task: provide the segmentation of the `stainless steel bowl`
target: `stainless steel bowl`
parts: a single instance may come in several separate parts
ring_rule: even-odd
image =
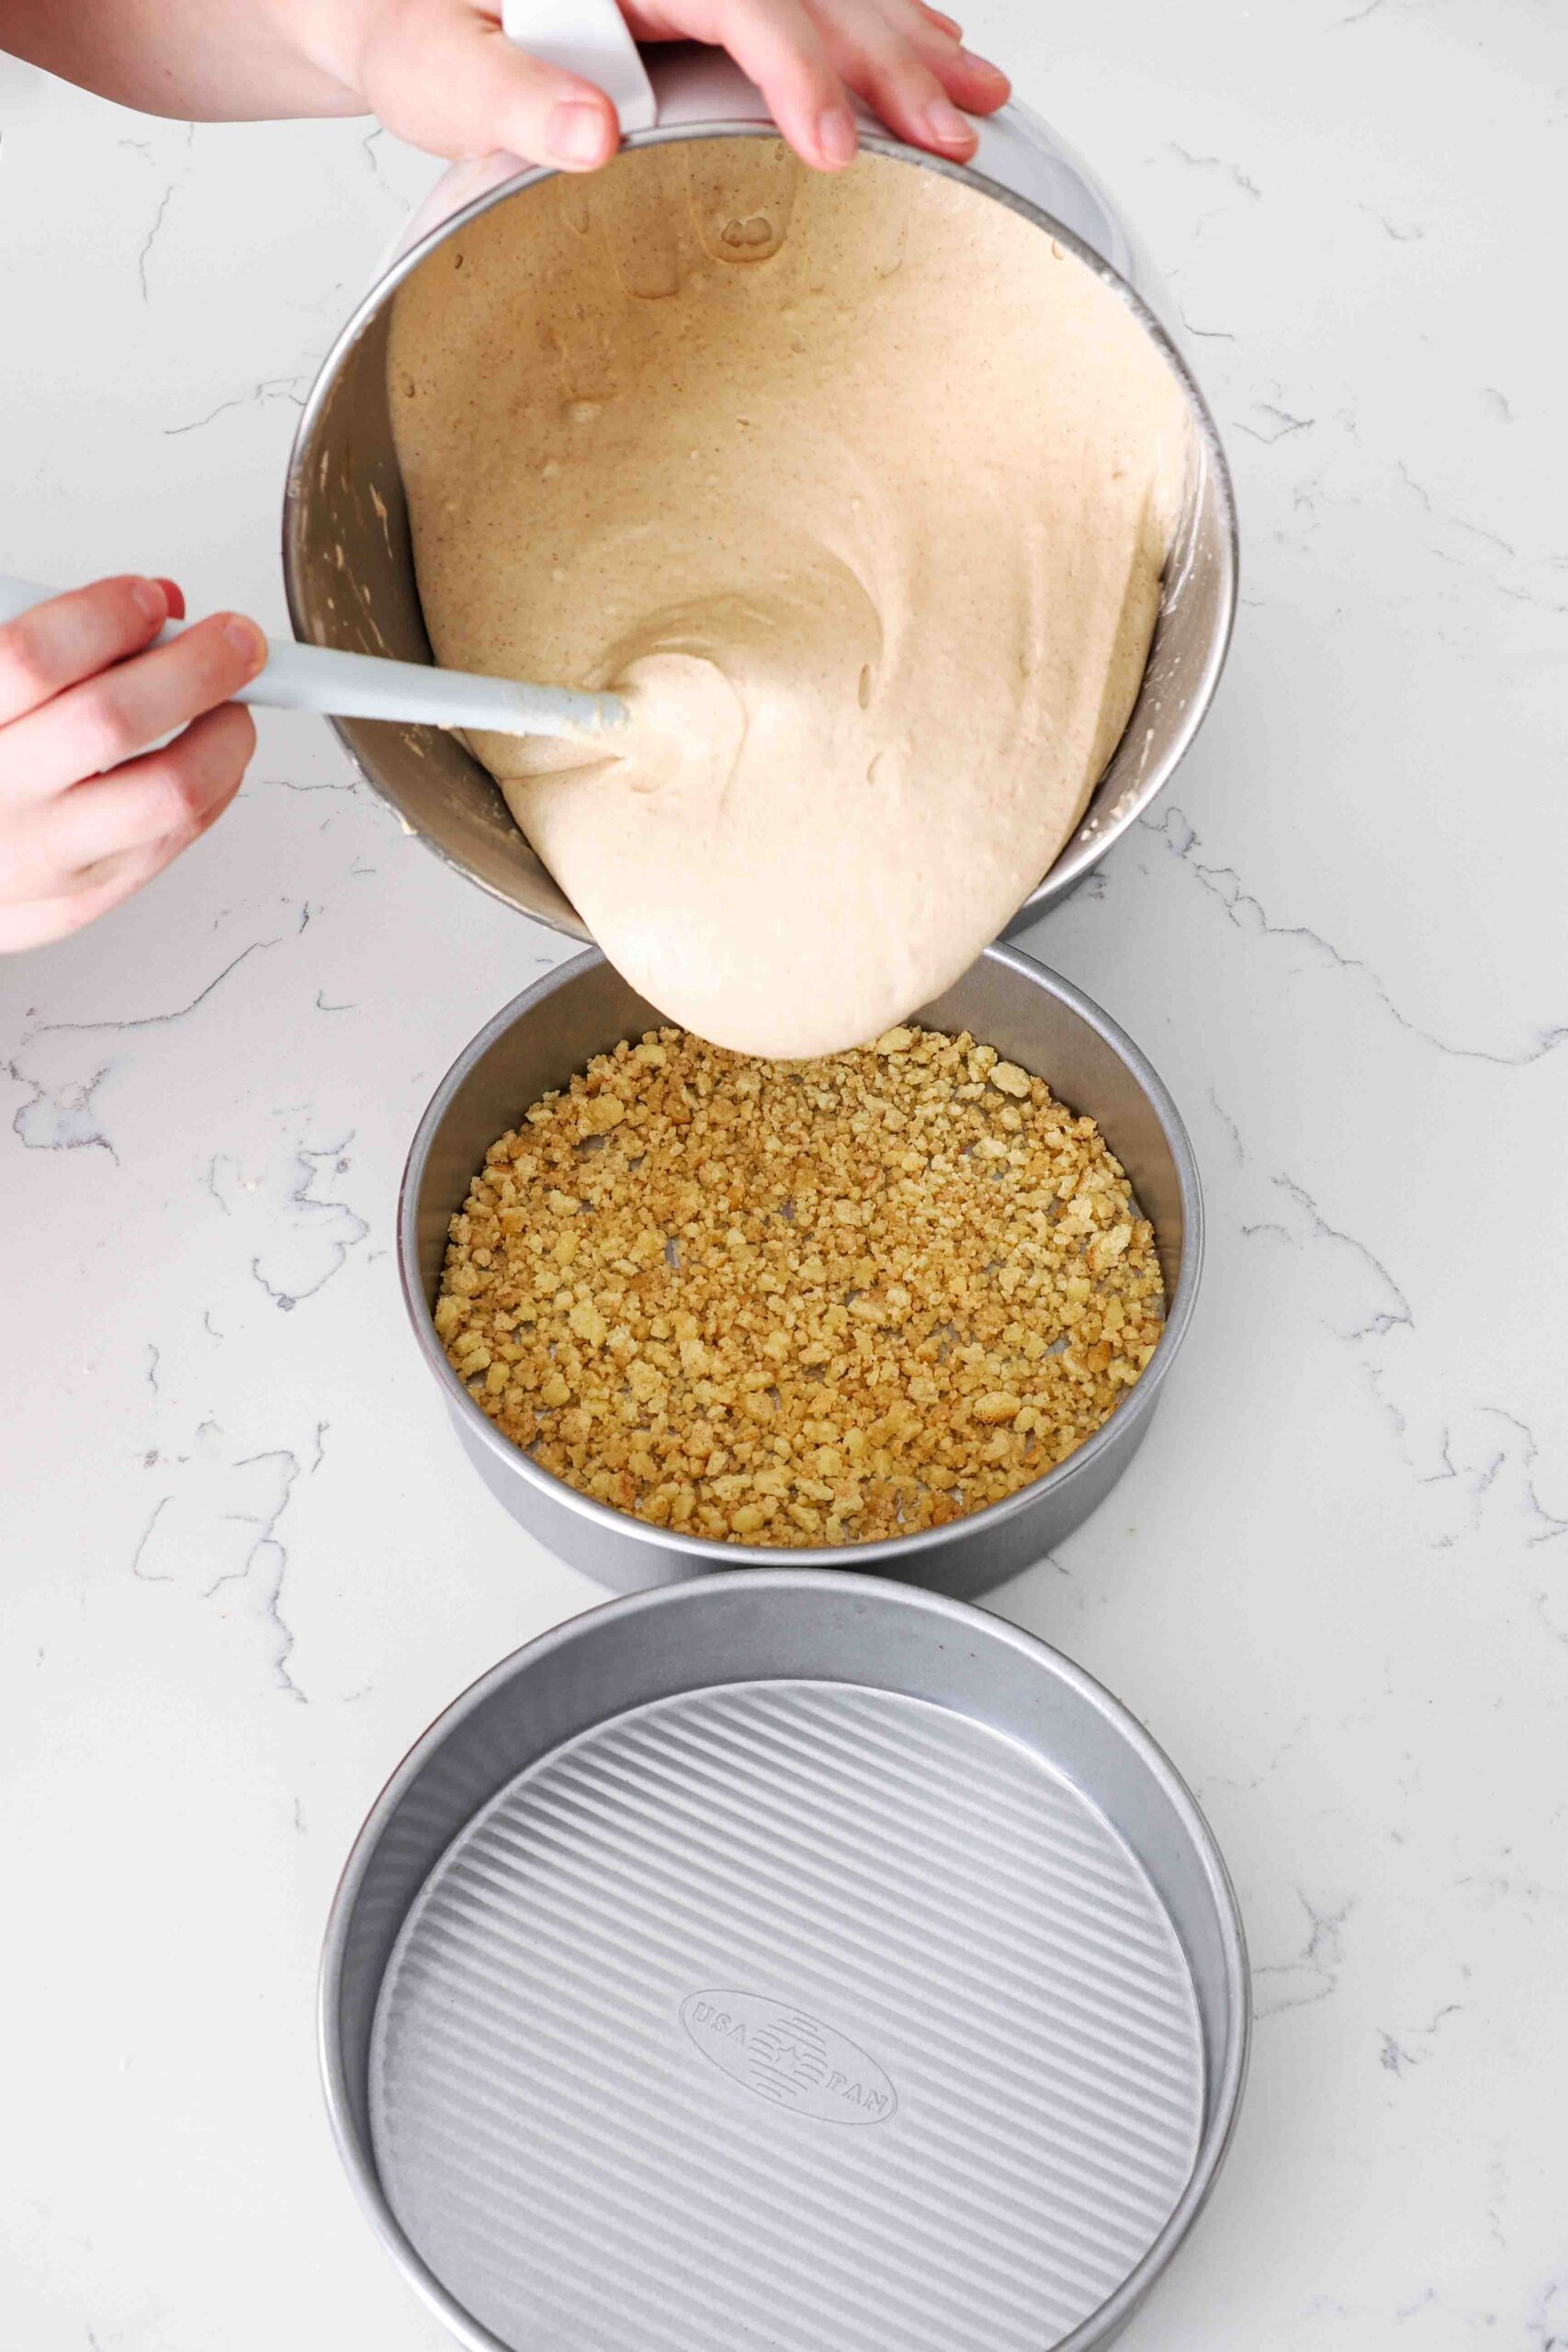
[[[1196,450],[1188,508],[1168,566],[1162,605],[1140,695],[1122,741],[1077,831],[1021,910],[1021,922],[1068,893],[1163,788],[1198,729],[1217,686],[1234,622],[1238,560],[1231,477],[1212,415],[1161,315],[1166,298],[1135,237],[1078,158],[1028,109],[1015,104],[984,125],[975,163],[961,167],[905,146],[869,124],[863,136],[866,151],[961,180],[1019,213],[1082,258],[1124,300],[1171,366],[1188,398]],[[432,659],[415,580],[403,487],[395,454],[385,382],[391,299],[403,277],[485,209],[526,196],[548,173],[485,164],[454,175],[416,225],[416,235],[357,307],[322,366],[299,424],[284,501],[282,563],[295,634],[307,641],[422,662]],[[437,729],[367,721],[333,722],[356,767],[415,832],[449,864],[519,910],[578,938],[589,936],[580,916],[530,849],[491,775],[455,738]],[[660,128],[631,137],[630,146],[694,138],[777,135],[757,91],[716,53],[678,50],[649,60]]]
[[[609,2344],[700,2352],[764,2342],[780,2352],[1097,2352],[1119,2335],[1189,2233],[1226,2153],[1245,2077],[1250,2005],[1242,1928],[1222,1858],[1189,1791],[1156,1744],[1102,1687],[1039,1641],[976,1610],[884,1581],[787,1569],[635,1596],[581,1616],[496,1666],[426,1732],[382,1792],[356,1843],[332,1910],[320,1996],[322,2062],[335,2137],[364,2208],[407,2278],[468,2352],[586,2352]]]
[[[950,1524],[897,1540],[795,1550],[713,1541],[654,1525],[587,1498],[541,1468],[501,1433],[472,1400],[448,1363],[431,1319],[452,1217],[492,1142],[515,1125],[525,1108],[621,1040],[660,1025],[660,1016],[595,952],[558,968],[499,1012],[452,1066],[429,1104],[412,1144],[399,1205],[399,1259],[404,1295],[418,1344],[443,1393],[468,1455],[499,1500],[552,1551],[612,1589],[626,1590],[715,1569],[792,1564],[897,1575],[964,1595],[984,1591],[1042,1556],[1095,1510],[1127,1466],[1145,1434],[1191,1317],[1202,1254],[1202,1211],[1197,1168],[1186,1129],[1164,1084],[1134,1042],[1086,996],[1015,949],[995,945],[948,991],[910,1017],[939,1031],[967,1031],[1047,1082],[1074,1111],[1093,1116],[1128,1173],[1144,1213],[1153,1222],[1167,1294],[1167,1324],[1151,1364],[1109,1420],[1066,1462],[1012,1497]]]

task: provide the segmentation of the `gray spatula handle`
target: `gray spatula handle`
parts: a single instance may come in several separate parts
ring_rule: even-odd
[[[557,738],[600,731],[625,723],[626,705],[615,695],[535,685],[271,639],[264,669],[233,698],[243,703],[350,718]],[[0,575],[0,623],[61,593],[55,589]],[[186,624],[170,621],[159,634],[159,644],[178,637]]]

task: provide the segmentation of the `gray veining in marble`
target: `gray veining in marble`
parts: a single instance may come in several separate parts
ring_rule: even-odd
[[[1123,1019],[1168,1076],[1198,1139],[1213,1220],[1207,1292],[1160,1423],[1112,1502],[1001,1604],[1110,1681],[1181,1761],[1231,1858],[1252,1936],[1260,2024],[1236,2155],[1190,2249],[1126,2339],[1129,2352],[1547,2352],[1568,2343],[1568,967],[1562,953],[1568,560],[1557,305],[1531,253],[1562,218],[1568,119],[1568,17],[1543,0],[1146,0],[1078,12],[987,0],[969,28],[1117,188],[1166,267],[1236,468],[1245,537],[1242,621],[1220,705],[1170,795],[1031,944]],[[409,1740],[468,1678],[592,1595],[504,1519],[459,1461],[404,1333],[389,1245],[396,1180],[413,1121],[453,1052],[563,946],[456,882],[350,776],[321,728],[271,718],[242,800],[175,873],[93,933],[0,967],[0,1153],[12,1250],[0,1760],[13,2015],[0,2184],[7,2343],[43,2352],[263,2352],[296,2341],[434,2352],[439,2341],[354,2213],[321,2123],[310,2030],[316,1947],[333,1882],[363,1810]],[[434,167],[366,123],[201,128],[142,120],[3,64],[7,570],[53,579],[134,564],[283,627],[275,528],[288,436],[318,360]]]

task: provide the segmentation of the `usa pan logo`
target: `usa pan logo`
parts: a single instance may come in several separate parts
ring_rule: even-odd
[[[739,1991],[715,1989],[692,1994],[681,2004],[681,2023],[696,2048],[724,2073],[770,2104],[817,2120],[869,2125],[888,2120],[897,2110],[898,2098],[882,2067],[848,2037],[789,2004]]]

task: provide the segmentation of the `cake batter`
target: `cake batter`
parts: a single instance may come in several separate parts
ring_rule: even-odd
[[[451,666],[623,693],[634,715],[613,746],[475,738],[528,838],[619,970],[667,1017],[741,1053],[807,1058],[871,1039],[951,983],[1010,920],[1074,830],[1134,703],[1157,610],[1161,572],[1186,491],[1191,432],[1179,381],[1122,300],[1073,255],[1004,206],[934,171],[874,156],[837,177],[808,173],[773,140],[728,138],[629,151],[590,181],[552,178],[492,209],[439,248],[397,296],[389,357],[394,429],[409,499],[420,592],[436,658]]]

